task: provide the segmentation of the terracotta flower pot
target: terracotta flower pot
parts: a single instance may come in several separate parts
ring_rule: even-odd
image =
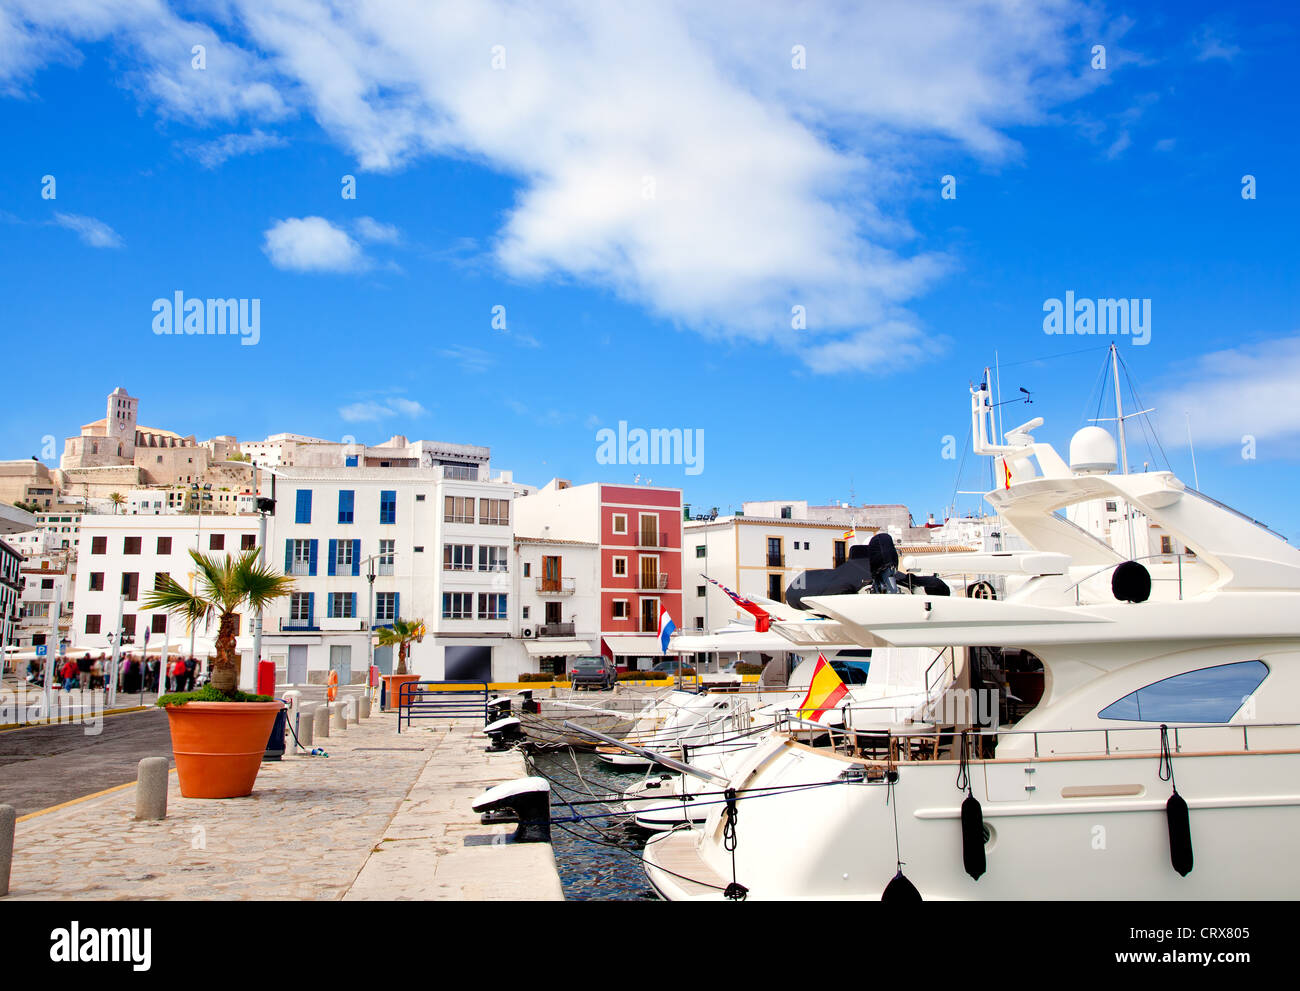
[[[385,686],[385,711],[395,710],[397,706],[399,693],[401,685],[418,681],[420,676],[412,673],[403,675],[382,675]]]
[[[252,791],[277,713],[284,708],[284,703],[278,700],[267,702],[190,702],[182,706],[166,706],[181,794],[188,798],[229,798],[246,796]]]

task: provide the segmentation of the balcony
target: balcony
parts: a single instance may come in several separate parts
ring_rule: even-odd
[[[558,596],[566,596],[575,594],[575,579],[571,578],[550,579],[538,578],[536,582],[536,591],[539,595]]]
[[[291,562],[289,574],[292,576],[308,576],[310,572],[310,563],[307,561],[298,561],[296,560]]]
[[[638,589],[645,591],[655,591],[669,588],[668,577],[665,573],[655,575],[641,575],[638,581]]]
[[[783,554],[770,552],[766,555],[767,565],[768,568],[785,568],[785,558]]]
[[[540,638],[573,638],[575,635],[575,622],[569,622],[567,623],[556,623],[539,625],[537,629],[537,636]]]
[[[319,622],[312,618],[300,619],[281,618],[279,621],[279,629],[281,632],[300,631],[320,631]]]
[[[459,466],[443,465],[443,478],[449,480],[476,481],[479,479],[479,469]]]
[[[654,549],[667,548],[672,547],[668,534],[643,531],[637,537],[636,547]]]

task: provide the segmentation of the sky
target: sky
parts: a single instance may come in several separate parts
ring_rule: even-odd
[[[0,425],[0,458],[39,457],[54,468],[66,437],[103,414],[105,396],[118,385],[140,398],[140,422],[188,434],[258,440],[278,431],[376,443],[394,435],[491,446],[494,466],[539,486],[551,478],[679,486],[694,509],[732,511],[751,498],[908,504],[917,519],[978,510],[989,467],[968,454],[969,388],[993,365],[1006,427],[1042,415],[1038,437],[1065,451],[1072,433],[1115,408],[1103,369],[1113,340],[1123,363],[1123,405],[1155,412],[1127,422],[1131,465],[1162,468],[1297,540],[1300,425],[1300,311],[1297,306],[1297,12],[1288,4],[1001,2],[614,4],[381,0],[361,5],[298,1],[0,0],[0,253],[8,398]],[[1043,321],[1068,291],[1074,300],[1129,299],[1146,315],[1142,335],[1048,334]],[[257,307],[256,335],[164,334],[160,316],[178,291],[184,300],[239,299]],[[628,429],[678,429],[698,439],[693,464],[605,463],[598,437],[625,421]]]

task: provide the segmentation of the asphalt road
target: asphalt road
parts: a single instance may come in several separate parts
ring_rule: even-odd
[[[86,726],[75,724],[42,725],[0,732],[0,803],[13,806],[19,816],[136,780],[139,759],[151,756],[173,756],[166,713],[155,708],[139,712],[104,717],[99,735],[88,735]]]

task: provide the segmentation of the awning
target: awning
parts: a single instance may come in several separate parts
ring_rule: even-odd
[[[585,641],[562,639],[551,639],[531,640],[523,641],[527,652],[531,657],[588,655],[595,656],[590,643]]]
[[[616,656],[662,656],[663,652],[658,636],[652,634],[646,635],[615,635],[605,635],[606,642]]]

